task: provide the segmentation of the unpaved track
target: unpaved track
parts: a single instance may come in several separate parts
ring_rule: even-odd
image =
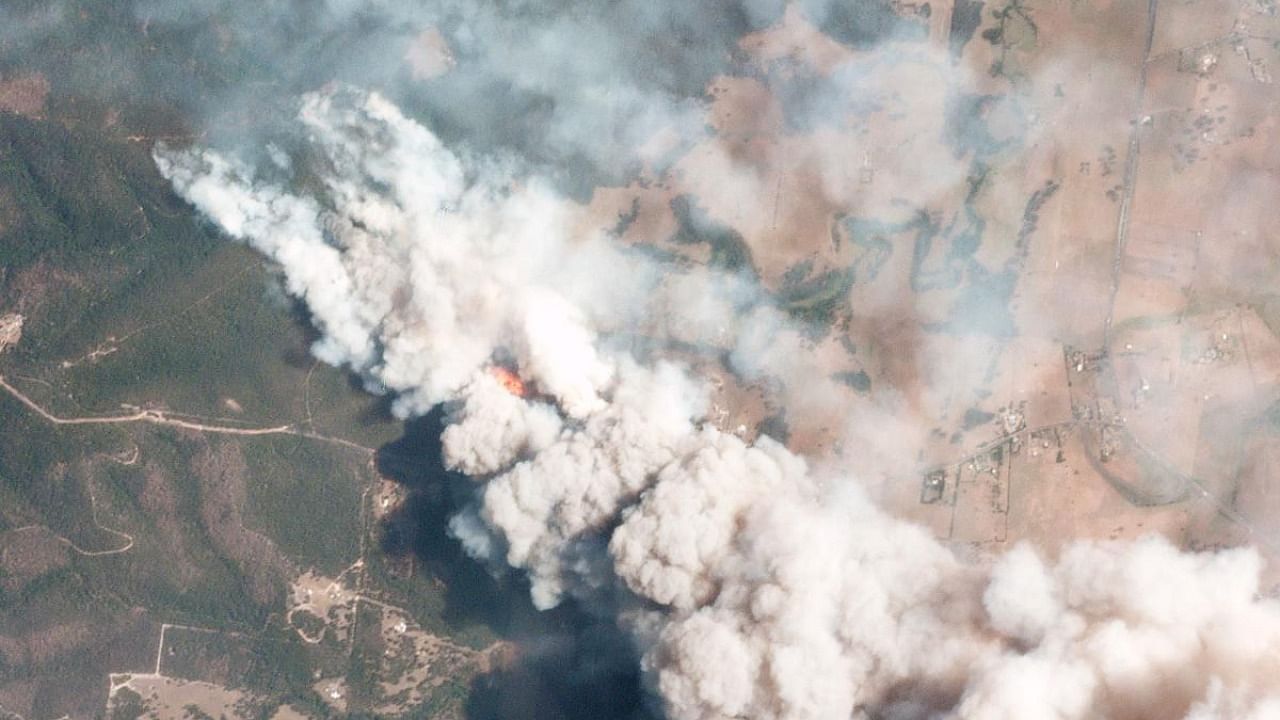
[[[4,376],[0,374],[0,387],[28,408],[49,422],[58,425],[116,424],[142,422],[157,425],[176,427],[202,432],[243,436],[290,435],[336,444],[370,453],[375,450],[347,440],[299,430],[290,424],[261,428],[242,428],[208,424],[173,418],[159,410],[140,410],[132,414],[101,416],[59,417],[46,410],[7,381]]]

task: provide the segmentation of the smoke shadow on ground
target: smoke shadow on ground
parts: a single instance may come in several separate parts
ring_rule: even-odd
[[[597,720],[650,718],[643,706],[635,652],[612,621],[598,618],[572,602],[542,613],[531,605],[528,581],[512,572],[496,579],[485,566],[465,554],[460,544],[446,532],[449,518],[471,499],[476,485],[466,477],[444,468],[440,436],[446,419],[440,407],[426,415],[405,422],[403,436],[379,448],[374,461],[379,474],[404,486],[408,494],[404,502],[379,523],[379,548],[391,558],[410,559],[419,567],[444,585],[444,619],[452,628],[482,623],[516,648],[508,661],[474,681],[465,715],[472,720]]]
[[[437,409],[424,416],[406,421],[402,437],[377,449],[375,464],[380,475],[401,484],[408,492],[401,505],[382,519],[379,529],[380,549],[392,558],[411,558],[418,567],[441,581],[446,588],[444,619],[453,626],[482,622],[504,636],[537,613],[527,601],[527,586],[514,577],[494,578],[486,568],[466,555],[461,546],[447,531],[448,519],[466,503],[473,489],[471,481],[461,475],[447,470],[443,467],[440,434],[443,428],[443,412]]]
[[[296,370],[308,370],[319,362],[312,353],[313,346],[324,337],[312,320],[311,314],[304,301],[289,296],[287,300],[287,312],[293,328],[298,331],[298,340],[285,349],[282,359],[287,366]],[[277,289],[271,285],[265,285],[273,291]]]
[[[541,640],[540,644],[553,647],[540,651],[534,656],[524,655],[508,666],[478,677],[473,684],[465,712],[468,720],[510,720],[529,718],[535,720],[646,720],[658,717],[644,708],[634,661],[623,648],[613,646],[609,638],[617,635],[611,626],[599,635],[586,626],[575,637],[556,640]]]

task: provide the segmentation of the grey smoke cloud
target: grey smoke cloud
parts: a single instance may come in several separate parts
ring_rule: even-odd
[[[681,3],[571,1],[550,9],[543,3],[518,1],[413,3],[400,0],[270,0],[266,2],[134,0],[82,6],[59,0],[52,2],[15,2],[0,9],[0,63],[18,61],[51,77],[60,91],[111,104],[125,98],[156,110],[156,118],[138,118],[141,126],[188,131],[210,144],[252,155],[282,130],[295,97],[333,80],[374,88],[417,117],[425,118],[453,147],[480,154],[513,153],[562,186],[588,194],[595,178],[621,178],[639,161],[663,162],[663,157],[636,158],[632,150],[657,129],[675,127],[685,140],[702,132],[697,105],[708,80],[734,63],[735,43],[739,35],[775,20],[782,4],[773,0],[743,6],[735,0]],[[45,53],[47,46],[93,47],[84,54]],[[423,61],[451,70],[422,73]],[[118,34],[128,34],[134,42],[118,43]]]
[[[305,300],[323,334],[316,355],[352,368],[398,394],[398,409],[411,415],[443,401],[454,409],[444,440],[446,462],[477,479],[476,505],[454,518],[450,529],[477,558],[518,568],[530,577],[535,604],[547,608],[571,597],[608,612],[633,636],[648,684],[672,719],[907,717],[1020,718],[1270,718],[1280,702],[1280,607],[1259,594],[1260,557],[1251,549],[1188,555],[1159,540],[1073,543],[1052,561],[1024,545],[987,565],[959,559],[921,528],[889,516],[869,501],[858,480],[859,466],[817,469],[766,436],[752,445],[707,423],[706,383],[679,362],[642,360],[601,335],[653,314],[656,328],[676,324],[681,298],[701,295],[705,302],[684,332],[729,334],[720,340],[752,357],[791,336],[770,366],[802,393],[804,337],[739,280],[705,269],[683,272],[621,251],[605,233],[581,231],[580,207],[535,178],[458,154],[380,95],[338,87],[306,96],[298,120],[320,189],[303,192],[279,177],[282,168],[258,170],[213,150],[160,148],[156,160],[179,192],[228,232],[277,260],[290,291]],[[499,390],[486,370],[499,357],[513,357],[518,373],[542,395],[523,399]],[[902,441],[885,435],[886,453]]]
[[[375,88],[413,114],[428,120],[434,131],[454,147],[486,155],[508,151],[564,187],[588,194],[592,178],[620,178],[639,162],[662,163],[661,155],[637,156],[633,150],[660,129],[676,129],[675,136],[687,140],[702,133],[698,102],[708,80],[732,65],[738,36],[772,21],[782,10],[779,2],[766,2],[751,10],[729,0],[696,3],[568,2],[554,9],[533,1],[409,3],[391,0],[279,0],[255,3],[136,0],[130,7],[135,18],[159,36],[196,39],[211,54],[230,49],[243,58],[233,70],[246,75],[238,84],[218,74],[197,80],[199,92],[187,97],[186,77],[165,78],[174,95],[198,109],[217,141],[235,146],[263,107],[279,107],[278,100],[334,80]],[[449,70],[422,72],[424,61]]]
[[[94,10],[129,23],[159,48],[189,47],[190,64],[108,53],[45,68],[62,87],[110,98],[141,90],[193,113],[198,145],[157,147],[156,162],[178,192],[226,232],[273,258],[290,293],[304,301],[321,336],[313,352],[396,395],[396,411],[407,417],[446,403],[450,420],[442,438],[446,463],[475,480],[475,502],[450,520],[450,531],[477,560],[526,574],[539,608],[574,599],[612,618],[632,638],[648,687],[669,718],[1279,718],[1280,608],[1259,590],[1260,557],[1250,549],[1190,555],[1161,540],[1074,543],[1053,556],[1024,544],[995,559],[959,558],[924,530],[879,510],[863,484],[888,469],[914,463],[939,401],[880,384],[854,407],[814,359],[815,343],[749,273],[667,263],[623,246],[593,224],[581,202],[599,182],[677,166],[717,218],[736,205],[767,216],[768,166],[790,161],[816,175],[811,192],[843,211],[917,223],[919,208],[896,201],[965,192],[972,157],[1017,151],[1036,140],[1017,129],[1026,111],[1015,94],[986,108],[1006,134],[962,133],[939,145],[974,80],[938,52],[890,42],[923,31],[881,2],[803,1],[793,6],[846,46],[875,48],[822,74],[741,57],[740,36],[778,21],[785,9],[777,0],[690,2],[440,2],[427,5],[383,0],[216,2],[137,0]],[[710,383],[688,364],[662,357],[674,343],[710,347],[744,379],[776,383],[788,414],[839,413],[846,451],[840,461],[804,459],[767,436],[749,443],[710,422]],[[721,73],[751,77],[778,95],[786,148],[756,157],[706,128],[707,83]],[[989,337],[889,336],[895,361],[922,377],[923,395],[969,386],[990,370]],[[0,54],[37,57],[44,37],[73,32],[102,47],[98,16],[79,21],[66,2],[0,5]],[[868,105],[880,112],[879,144],[806,146],[794,137]],[[946,321],[937,308],[862,293],[855,318],[876,327]],[[495,361],[510,363],[537,394],[517,398],[488,373]],[[1267,242],[1256,207],[1230,207],[1220,213]],[[925,283],[945,281],[954,268],[939,252],[923,258]],[[1040,73],[1070,84],[1075,66],[1063,59]],[[881,180],[869,188],[856,171],[873,155]],[[703,141],[699,164],[680,164],[682,150]],[[1226,286],[1240,273],[1210,266]],[[922,222],[963,226],[964,218],[926,218]]]

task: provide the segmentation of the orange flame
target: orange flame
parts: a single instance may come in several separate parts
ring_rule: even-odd
[[[502,366],[495,365],[489,368],[490,375],[496,379],[508,392],[519,397],[526,397],[528,392],[525,383],[516,373],[509,369]]]

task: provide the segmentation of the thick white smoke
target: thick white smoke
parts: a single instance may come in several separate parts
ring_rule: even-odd
[[[259,179],[249,167],[207,150],[160,150],[156,159],[179,192],[233,236],[244,239],[279,263],[290,291],[305,300],[324,337],[314,350],[325,361],[346,364],[396,393],[406,415],[449,402],[453,418],[443,437],[447,463],[477,479],[476,505],[453,520],[452,531],[476,557],[501,560],[528,573],[537,605],[550,608],[567,596],[612,605],[640,648],[645,675],[670,717],[680,719],[763,718],[1280,718],[1280,607],[1259,594],[1260,558],[1251,549],[1196,555],[1180,553],[1164,541],[1072,544],[1053,563],[1022,546],[986,567],[959,560],[922,529],[886,515],[861,493],[853,465],[846,475],[816,475],[800,457],[765,437],[752,445],[705,422],[707,389],[686,367],[666,361],[642,361],[600,339],[602,331],[628,326],[649,313],[668,313],[701,288],[707,299],[692,326],[741,317],[716,297],[731,282],[703,269],[669,279],[599,236],[576,231],[576,208],[533,180],[516,180],[496,164],[466,163],[380,96],[339,89],[308,96],[299,117],[317,157],[306,193]],[[536,394],[526,399],[509,394],[486,370],[508,356]],[[757,321],[731,327],[747,345],[764,345]],[[650,320],[652,328],[673,325],[667,316]]]

